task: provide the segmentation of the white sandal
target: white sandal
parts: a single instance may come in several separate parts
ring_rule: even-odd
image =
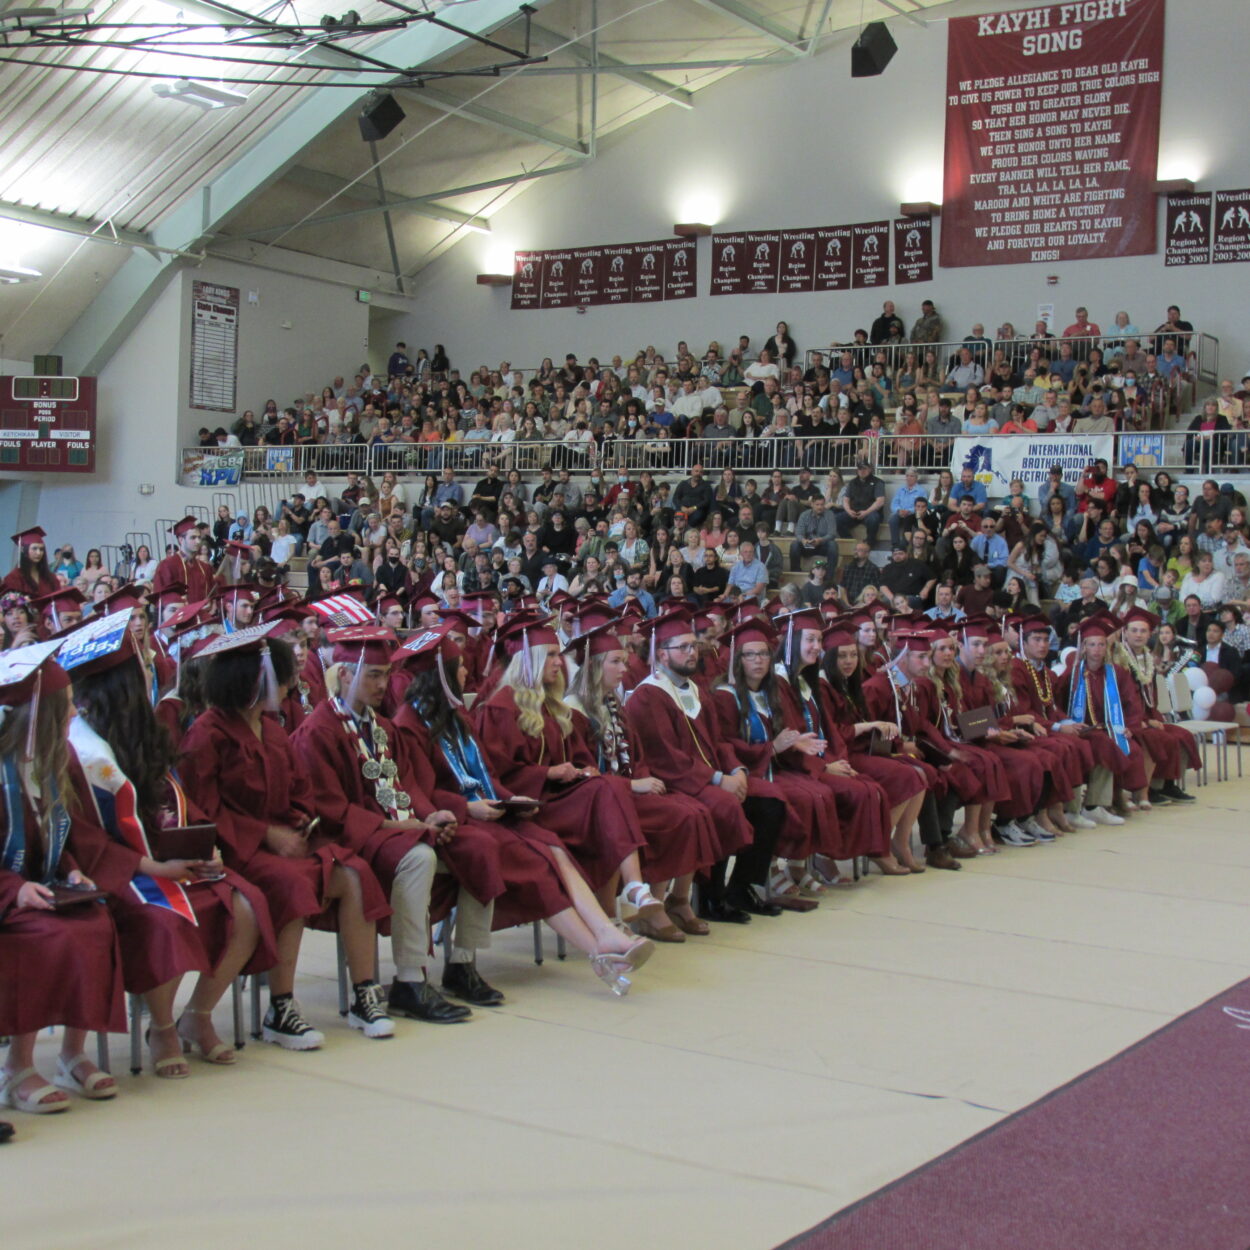
[[[28,1095],[17,1094],[18,1087],[31,1077],[40,1075],[37,1069],[32,1066],[13,1074],[6,1073],[0,1086],[0,1095],[7,1105],[17,1110],[32,1114],[51,1114],[69,1110],[72,1105],[68,1099],[48,1103],[41,1101],[51,1094],[59,1092],[53,1084],[44,1084]]]
[[[60,1088],[79,1095],[90,1100],[108,1100],[117,1096],[118,1088],[114,1079],[110,1074],[98,1069],[90,1074],[85,1081],[81,1081],[75,1074],[79,1065],[84,1062],[90,1062],[85,1054],[80,1054],[68,1063],[63,1056],[58,1056],[54,1085]]]

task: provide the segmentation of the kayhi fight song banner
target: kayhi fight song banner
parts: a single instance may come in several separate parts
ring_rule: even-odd
[[[697,275],[696,247],[693,240],[670,239],[647,242],[573,249],[515,252],[511,309],[537,309],[649,302],[692,298],[696,295]]]
[[[1028,262],[1051,262],[1152,253],[1156,250],[1156,202],[1152,189],[1157,167],[1165,0],[1075,0],[1025,9],[949,21],[945,170],[940,262],[945,267]]]

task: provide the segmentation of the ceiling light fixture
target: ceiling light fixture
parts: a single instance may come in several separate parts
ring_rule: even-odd
[[[178,79],[173,81],[162,81],[152,85],[153,92],[160,97],[175,99],[194,105],[206,111],[243,105],[248,99],[247,94],[218,85],[186,79]]]
[[[43,277],[42,271],[15,265],[14,266],[0,265],[0,284],[16,284],[33,281]]]
[[[43,6],[12,9],[0,15],[0,32],[10,33],[16,31],[42,29],[86,21],[90,18],[92,11],[90,7],[75,9],[59,9]]]

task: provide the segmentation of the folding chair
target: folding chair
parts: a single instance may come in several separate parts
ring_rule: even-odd
[[[1220,721],[1194,719],[1189,716],[1192,711],[1192,689],[1183,670],[1180,675],[1174,674],[1166,678],[1156,677],[1156,689],[1161,693],[1166,692],[1167,702],[1160,701],[1159,708],[1170,707],[1171,712],[1166,719],[1192,733],[1199,743],[1203,766],[1199,781],[1204,785],[1209,781],[1207,759],[1207,745],[1209,741],[1216,747],[1216,763],[1217,781],[1223,781],[1227,775],[1228,724]],[[1159,682],[1163,682],[1163,690],[1159,691]],[[1241,770],[1239,758],[1239,776]]]

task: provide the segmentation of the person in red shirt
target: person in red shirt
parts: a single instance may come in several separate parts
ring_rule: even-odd
[[[1076,488],[1078,512],[1085,512],[1091,499],[1097,499],[1103,502],[1107,513],[1112,512],[1118,488],[1118,484],[1108,472],[1108,465],[1106,459],[1098,459],[1086,470]]]
[[[1089,322],[1087,309],[1079,306],[1075,311],[1075,322],[1063,331],[1063,338],[1084,337],[1095,337],[1101,335],[1100,327],[1095,323]]]

